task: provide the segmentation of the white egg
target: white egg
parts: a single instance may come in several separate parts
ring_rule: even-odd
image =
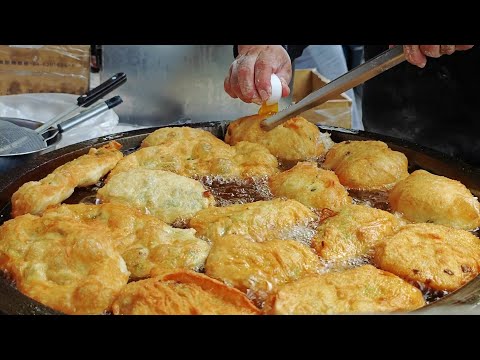
[[[271,85],[272,91],[271,95],[267,101],[266,104],[268,105],[272,105],[278,103],[281,98],[282,94],[282,85],[280,80],[278,76],[272,73],[271,78]]]

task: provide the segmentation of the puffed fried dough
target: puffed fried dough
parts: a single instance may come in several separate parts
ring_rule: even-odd
[[[88,154],[82,156],[59,167],[40,181],[34,181],[28,182],[21,186],[13,195],[11,200],[12,204],[12,216],[14,217],[28,213],[39,215],[50,206],[59,204],[70,196],[76,187],[83,187],[92,185],[96,183],[114,167],[123,156],[119,150],[122,146],[117,142],[113,141],[108,144],[98,149],[93,148],[89,150]]]
[[[374,261],[377,267],[393,273],[407,280],[422,282],[430,289],[453,291],[475,278],[479,272],[480,266],[480,239],[469,232],[433,224],[410,224],[401,229],[398,233],[379,242],[375,248]]]
[[[99,205],[88,205],[84,204],[72,205],[63,205],[56,209],[50,209],[45,212],[44,219],[62,218],[73,223],[82,222],[91,226],[92,231],[106,227],[110,238],[116,248],[122,255],[133,278],[142,278],[166,273],[176,269],[185,268],[195,270],[202,269],[211,247],[207,242],[196,237],[194,229],[177,229],[169,226],[156,217],[143,214],[138,210],[122,204],[107,203]]]
[[[215,205],[215,200],[212,194],[206,190],[200,182],[192,179],[169,172],[158,170],[134,169],[134,170],[123,172],[111,177],[104,187],[98,190],[97,197],[103,202],[121,203],[138,209],[145,213],[156,216],[163,221],[170,224],[180,220],[188,220],[200,210]]]
[[[317,255],[307,246],[292,240],[272,240],[262,243],[256,243],[242,236],[230,235],[215,240],[205,265],[205,273],[212,278],[218,279],[244,292],[248,290],[255,292],[258,298],[263,298],[269,293],[276,290],[279,285],[296,280],[304,276],[318,273],[320,269],[320,263]]]
[[[417,309],[426,305],[420,290],[409,284],[393,274],[377,269],[369,264],[359,267],[341,272],[333,272],[322,275],[310,276],[282,286],[278,292],[268,300],[266,311],[272,314],[294,314],[298,315],[317,314],[368,313],[405,312]]]
[[[230,123],[227,130],[225,138],[225,142],[229,144],[234,145],[241,141],[246,141],[263,145],[274,155],[280,159],[292,161],[299,161],[317,158],[321,157],[326,151],[325,135],[321,134],[317,126],[300,117],[295,117],[267,132],[261,128],[261,122],[269,115],[254,115],[241,118]],[[331,140],[328,143],[330,146]]]
[[[214,242],[225,235],[243,235],[256,242],[260,242],[277,239],[290,239],[308,243],[313,235],[312,224],[318,220],[318,216],[300,203],[294,200],[275,199],[270,201],[261,201],[245,204],[232,205],[227,207],[209,208],[200,211],[190,220],[189,225],[197,231],[197,236],[203,236]]]
[[[202,129],[187,127],[166,127],[157,130],[147,136],[141,143],[141,147],[155,146],[167,144],[172,144],[176,142],[186,142],[192,144],[200,142],[208,143],[213,147],[224,147],[225,143],[208,131]]]
[[[413,222],[421,222],[432,223],[449,226],[459,229],[468,230],[472,230],[480,226],[480,206],[479,202],[463,184],[458,181],[432,174],[424,170],[418,170],[413,172],[410,176],[398,183],[392,190],[389,195],[389,200],[391,208],[395,211],[401,212],[409,220]]]
[[[137,168],[170,171],[187,177],[214,176],[245,178],[256,176],[272,175],[279,171],[277,159],[264,147],[258,144],[244,142],[232,147],[219,140],[221,144],[214,145],[207,142],[189,142],[177,141],[170,143],[142,148],[121,160],[110,174],[109,178],[121,172]]]
[[[361,205],[350,204],[342,208],[339,213],[334,216],[328,218],[320,224],[312,241],[312,246],[316,251],[319,256],[327,261],[342,261],[367,255],[374,245],[385,237],[393,234],[398,231],[402,223],[398,218],[388,212],[382,210]]]
[[[345,205],[351,203],[351,199],[348,194],[347,190],[341,185],[336,174],[332,171],[318,168],[317,163],[305,162],[301,162],[292,168],[279,174],[272,176],[269,180],[269,185],[272,192],[276,197],[284,197],[296,200],[309,207],[319,209],[328,209],[337,211]]]
[[[261,312],[252,304],[245,295],[236,289],[227,286],[202,274],[186,271],[181,271],[164,276],[163,279],[153,278],[130,283],[123,290],[112,306],[114,315],[245,315],[255,315]]]
[[[115,250],[107,228],[101,227],[95,229],[82,222],[73,222],[69,219],[51,219],[25,214],[3,224],[0,228],[0,269],[7,271],[13,278],[19,291],[32,298],[56,310],[69,314],[99,314],[109,310],[113,300],[127,282],[129,275],[126,265],[119,253]]]
[[[399,181],[408,176],[408,160],[404,154],[390,149],[384,142],[378,141],[344,141],[333,146],[328,152],[322,166],[326,169],[333,170],[337,175],[341,184],[350,189],[367,190],[389,190]]]

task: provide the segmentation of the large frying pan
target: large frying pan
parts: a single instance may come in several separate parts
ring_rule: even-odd
[[[13,193],[23,184],[28,181],[39,180],[59,166],[84,154],[93,146],[98,147],[103,145],[114,139],[123,145],[123,150],[130,151],[136,148],[146,136],[158,128],[147,128],[98,138],[69,146],[37,157],[28,161],[14,173],[0,174],[0,225],[10,218],[10,199]],[[424,169],[430,172],[460,181],[468,187],[475,196],[480,196],[480,169],[472,167],[458,160],[409,142],[381,135],[360,131],[320,126],[320,129],[328,131],[335,142],[350,140],[377,140],[384,141],[393,149],[404,153],[409,158],[409,172],[419,169]],[[15,289],[7,279],[0,277],[0,313],[9,314],[57,314],[59,313],[25,296]],[[461,289],[419,310],[418,313],[437,313],[442,311],[444,305],[460,305],[463,312],[480,312],[480,275]],[[223,140],[226,127],[226,122],[215,122],[213,123],[189,124],[188,126],[205,129]],[[452,311],[454,307],[445,309]]]

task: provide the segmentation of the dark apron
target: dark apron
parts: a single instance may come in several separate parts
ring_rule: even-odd
[[[408,63],[404,63],[380,75],[364,84],[362,105],[364,130],[402,138],[441,151],[476,166],[480,166],[480,97],[480,46],[476,45],[473,49],[447,56],[436,59],[428,58],[426,67],[421,69]],[[365,45],[365,61],[387,49],[387,46]]]

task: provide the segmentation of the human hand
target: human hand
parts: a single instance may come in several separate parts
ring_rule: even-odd
[[[233,98],[238,98],[245,102],[249,103],[253,102],[259,104],[268,100],[271,95],[271,74],[275,74],[279,77],[282,84],[282,97],[288,96],[290,91],[288,85],[291,79],[292,73],[291,60],[286,50],[281,45],[238,45],[238,52],[239,54],[230,67],[229,72],[224,81],[224,90]]]
[[[405,57],[408,62],[421,68],[425,67],[427,61],[427,57],[437,58],[443,55],[450,55],[457,51],[462,51],[470,49],[475,45],[403,45]],[[389,46],[393,48],[393,45]]]

